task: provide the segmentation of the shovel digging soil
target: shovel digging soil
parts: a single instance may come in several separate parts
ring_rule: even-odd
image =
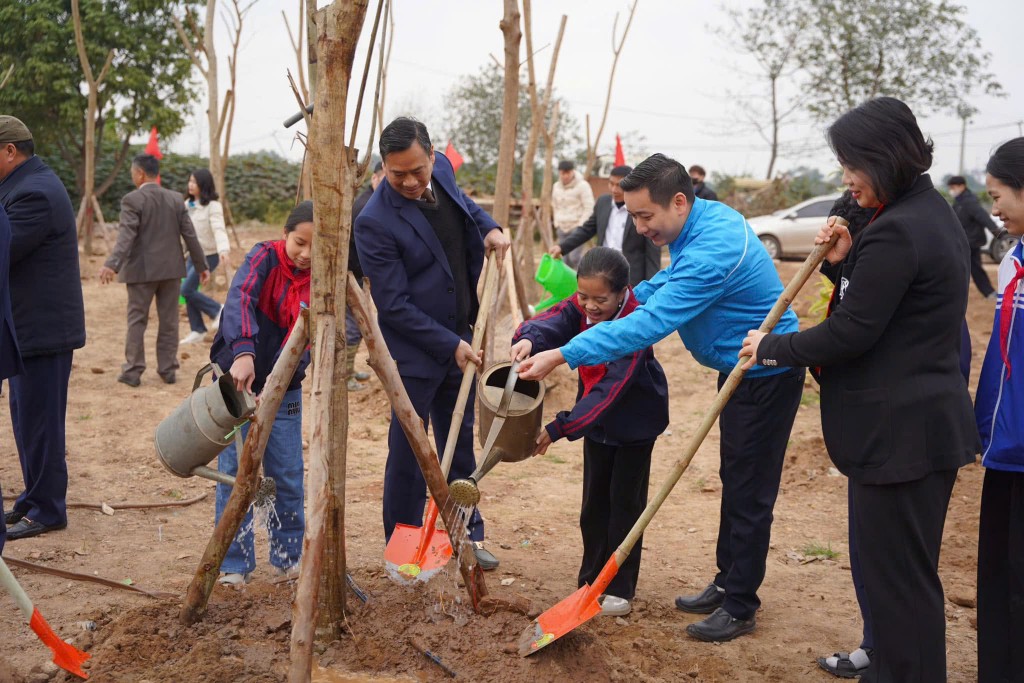
[[[539,616],[521,635],[518,642],[520,656],[529,656],[578,627],[601,612],[601,607],[597,600],[607,587],[629,555],[633,547],[686,469],[745,374],[743,367],[747,359],[742,356],[734,367],[684,450],[682,457],[676,462],[667,479],[618,548],[605,565],[592,586],[586,585]],[[832,245],[832,241],[816,246],[786,287],[759,328],[761,332],[771,332],[812,273],[817,268]],[[837,224],[849,225],[844,219],[836,218]]]
[[[401,524],[396,524],[385,550],[385,567],[389,576],[399,583],[427,582],[448,563],[454,551],[447,531],[437,529],[438,508],[434,498],[429,497],[423,527]],[[477,366],[467,361],[453,412],[441,465],[443,476],[447,478],[452,463],[459,430],[465,413],[465,409]],[[487,260],[484,276],[484,290],[471,344],[474,353],[480,355],[487,319],[494,305],[498,271],[495,252],[491,252]]]

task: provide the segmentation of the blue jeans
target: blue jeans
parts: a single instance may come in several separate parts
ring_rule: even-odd
[[[304,507],[302,436],[302,401],[301,388],[286,392],[270,433],[263,461],[264,476],[273,478],[276,484],[276,498],[274,504],[277,519],[269,523],[270,564],[284,570],[297,564],[301,555],[304,531]],[[225,573],[248,573],[254,571],[256,563],[251,509],[246,515],[239,530],[226,555],[220,571]],[[234,476],[238,468],[238,454],[234,443],[221,452],[218,458],[218,470]],[[216,489],[216,520],[220,519],[231,492],[231,487],[218,483]],[[248,423],[243,429],[243,436],[248,434]]]
[[[180,293],[186,302],[186,309],[191,331],[199,333],[205,333],[207,329],[203,321],[203,312],[211,319],[215,318],[221,309],[221,305],[213,299],[198,291],[199,285],[199,276],[190,257],[186,261],[186,276],[181,285]],[[213,254],[205,256],[211,275],[219,264],[219,255]]]

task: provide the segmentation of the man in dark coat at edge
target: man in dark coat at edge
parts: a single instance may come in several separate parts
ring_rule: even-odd
[[[11,234],[11,226],[4,209],[0,205],[0,387],[3,380],[23,372],[22,363],[14,326],[9,293],[9,265]],[[7,533],[5,521],[0,517],[0,555],[2,555]],[[0,491],[0,509],[3,503],[2,491]]]
[[[989,215],[982,207],[978,198],[967,186],[966,178],[959,176],[953,176],[946,182],[950,195],[954,197],[953,209],[967,237],[970,250],[971,277],[975,285],[984,297],[995,300],[996,296],[995,291],[981,261],[981,248],[986,242],[985,230],[990,231],[995,239],[1001,231]]]

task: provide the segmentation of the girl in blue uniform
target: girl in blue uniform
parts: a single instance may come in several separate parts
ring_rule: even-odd
[[[646,506],[651,457],[656,438],[668,425],[667,379],[650,346],[607,364],[580,366],[577,402],[572,410],[559,412],[538,436],[536,454],[544,454],[552,442],[562,438],[573,440],[583,438],[584,466],[583,496],[580,520],[584,549],[577,585],[592,584],[615,549],[622,542]],[[627,316],[639,305],[628,285],[630,268],[623,254],[613,249],[601,246],[587,251],[578,268],[578,294],[522,324],[514,335],[510,357],[519,361],[542,351],[559,348],[579,333],[602,322]],[[604,615],[628,615],[639,575],[642,537],[607,589],[602,605]]]
[[[1024,664],[1019,655],[1020,642],[1024,642],[1024,253],[1019,241],[1006,255],[998,268],[997,300],[993,330],[983,365],[976,394],[975,412],[982,443],[982,463],[986,468],[982,495],[979,534],[977,589],[979,682],[1024,681]],[[993,214],[999,217],[1010,234],[1019,237],[1024,234],[1024,136],[1010,141],[998,148],[987,165],[986,187],[993,200]]]

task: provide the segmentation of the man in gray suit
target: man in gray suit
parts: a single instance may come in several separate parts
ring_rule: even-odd
[[[186,273],[181,243],[183,239],[200,276],[201,285],[209,280],[209,272],[203,251],[187,213],[182,194],[161,188],[158,183],[159,163],[155,156],[144,154],[134,158],[131,169],[132,182],[138,187],[122,199],[119,234],[114,248],[99,274],[100,282],[107,285],[117,275],[119,281],[127,284],[128,299],[125,359],[118,381],[133,387],[139,386],[141,375],[145,369],[144,335],[152,301],[156,297],[159,325],[156,345],[158,373],[165,383],[172,384],[176,381],[178,338],[178,301],[180,281]]]
[[[633,286],[650,278],[661,269],[661,249],[636,232],[634,221],[625,209],[624,196],[619,184],[633,169],[624,165],[612,169],[609,176],[609,193],[597,198],[592,214],[584,223],[563,237],[549,252],[552,256],[560,257],[571,252],[596,236],[597,246],[606,246],[622,252],[630,266],[629,284]]]

